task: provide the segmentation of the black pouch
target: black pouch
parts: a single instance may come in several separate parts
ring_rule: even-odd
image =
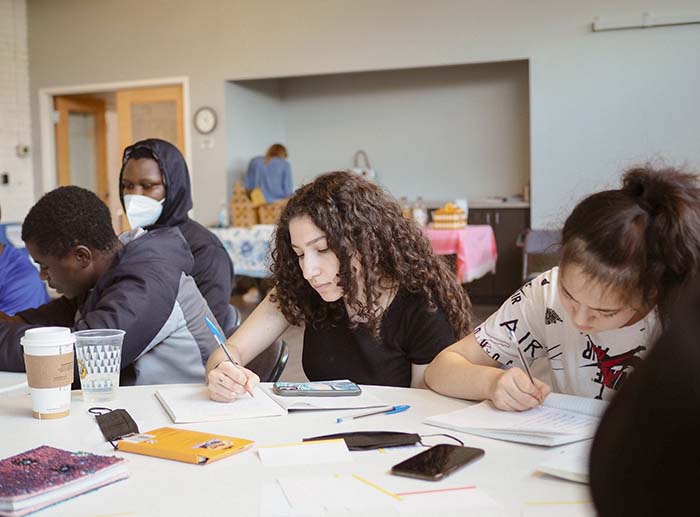
[[[139,433],[138,427],[126,410],[122,409],[110,410],[107,408],[90,408],[89,413],[94,414],[99,427],[106,440],[110,442],[116,449],[114,442],[126,436]]]
[[[358,432],[350,432],[305,438],[302,441],[330,440],[340,438],[344,439],[349,450],[354,451],[370,450],[374,449],[414,445],[421,443],[421,439],[419,434],[399,432],[377,431],[360,431]]]

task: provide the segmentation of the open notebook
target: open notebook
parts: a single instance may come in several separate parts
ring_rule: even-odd
[[[608,403],[599,400],[568,395],[553,393],[546,398],[543,405],[523,412],[513,412],[497,410],[488,400],[463,409],[431,417],[426,420],[426,424],[492,438],[517,442],[549,446],[561,445],[591,438]]]
[[[274,395],[271,390],[271,385],[257,385],[253,390],[255,396],[251,397],[247,394],[229,403],[223,403],[210,400],[207,386],[195,385],[182,387],[160,388],[155,392],[157,397],[175,423],[182,423],[253,418],[285,415],[289,410],[321,410],[344,409],[360,409],[386,406],[387,404],[370,394],[364,392],[358,396],[334,397],[282,397]]]

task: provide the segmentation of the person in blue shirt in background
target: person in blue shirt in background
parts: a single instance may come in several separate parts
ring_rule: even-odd
[[[41,280],[37,268],[31,263],[28,255],[25,250],[15,248],[0,241],[0,313],[11,316],[23,310],[38,307],[48,302],[49,298],[45,285]]]
[[[290,197],[293,192],[293,185],[291,168],[287,158],[287,150],[282,144],[276,143],[269,148],[265,156],[259,156],[252,159],[249,164],[245,176],[245,187],[248,191],[261,188],[265,201],[269,203]]]

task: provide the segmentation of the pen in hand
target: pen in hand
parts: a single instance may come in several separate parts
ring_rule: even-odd
[[[209,318],[206,315],[204,318],[207,326],[212,333],[214,337],[218,344],[225,354],[228,360],[237,368],[242,371],[242,366],[236,361],[232,357],[229,352],[224,343],[225,340],[223,336],[217,328]],[[249,393],[251,397],[254,397],[252,390],[248,387],[247,382],[244,385],[245,390]]]
[[[514,343],[519,357],[524,369],[528,376],[531,383],[535,386],[535,384],[530,370],[529,365],[526,359],[518,341],[514,333],[511,329],[507,328],[508,333],[512,342]],[[539,395],[536,397],[539,401],[541,405],[543,401]]]

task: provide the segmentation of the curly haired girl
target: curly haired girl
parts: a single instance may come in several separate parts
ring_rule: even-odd
[[[281,335],[291,325],[304,325],[303,369],[310,380],[350,379],[358,383],[413,387],[421,386],[425,367],[439,351],[470,332],[470,301],[447,265],[433,253],[430,243],[414,223],[403,218],[400,205],[380,188],[357,175],[346,172],[331,172],[323,175],[298,190],[289,201],[282,214],[276,231],[272,270],[275,287],[227,342],[227,346],[236,359],[244,365]],[[260,381],[254,373],[227,362],[222,350],[216,350],[207,363],[207,379],[212,400],[229,401]]]

